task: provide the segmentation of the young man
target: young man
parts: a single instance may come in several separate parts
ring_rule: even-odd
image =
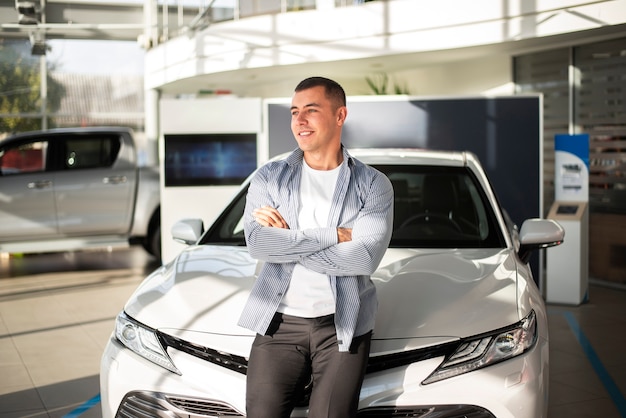
[[[393,216],[393,191],[391,183],[385,175],[353,158],[341,144],[341,135],[347,114],[345,92],[337,82],[321,77],[311,77],[299,83],[292,98],[290,126],[299,148],[284,160],[268,163],[253,178],[248,192],[244,218],[245,235],[251,256],[265,262],[239,321],[240,325],[258,332],[249,357],[246,404],[248,418],[288,418],[308,382],[313,382],[309,406],[309,418],[355,418],[369,352],[377,305],[376,292],[370,276],[377,268],[390,241]]]

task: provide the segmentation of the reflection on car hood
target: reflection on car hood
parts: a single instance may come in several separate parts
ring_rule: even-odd
[[[447,249],[389,249],[378,270],[372,277],[378,289],[379,308],[374,335],[373,354],[422,347],[482,333],[515,323],[520,319],[517,312],[515,277],[515,259],[508,254],[510,250],[496,249],[451,250]],[[236,325],[240,314],[261,264],[251,258],[244,247],[195,246],[187,248],[175,260],[152,273],[138,288],[127,303],[125,310],[129,315],[148,326],[189,341],[219,349],[229,347],[229,351],[244,356],[254,333]]]

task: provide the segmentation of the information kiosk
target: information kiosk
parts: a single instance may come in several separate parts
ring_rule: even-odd
[[[547,249],[546,290],[546,302],[553,303],[577,305],[588,301],[588,228],[589,220],[588,199],[589,155],[589,135],[556,135],[555,140],[555,201],[550,210],[547,218],[555,220],[565,229],[564,241],[561,245]]]

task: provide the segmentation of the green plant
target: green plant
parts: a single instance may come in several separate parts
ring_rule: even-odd
[[[385,95],[389,94],[388,89],[390,83],[389,76],[385,73],[378,73],[371,76],[367,76],[366,79],[367,84],[375,95]],[[393,94],[404,94],[408,95],[409,91],[407,87],[400,85],[393,81]]]
[[[386,73],[379,73],[372,76],[366,77],[366,81],[372,91],[376,95],[383,95],[387,94],[388,76]]]

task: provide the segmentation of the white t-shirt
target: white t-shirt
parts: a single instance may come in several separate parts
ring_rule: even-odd
[[[277,311],[290,315],[309,318],[317,317],[331,314],[335,312],[335,301],[328,276],[311,270],[297,264],[294,269],[290,284]],[[299,228],[304,229],[326,227],[337,180],[341,165],[332,170],[317,170],[310,168],[303,159],[303,165],[300,189],[300,196]]]

